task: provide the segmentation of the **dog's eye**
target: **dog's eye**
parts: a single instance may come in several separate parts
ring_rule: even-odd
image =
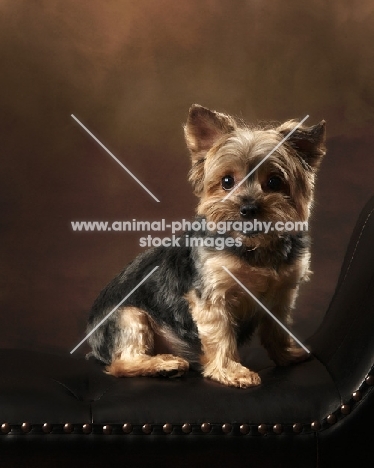
[[[281,190],[283,186],[283,182],[281,178],[277,176],[272,176],[268,179],[267,184],[267,188],[272,191],[276,192]]]
[[[230,190],[234,187],[235,183],[235,181],[233,177],[229,175],[227,175],[223,177],[221,181],[222,187],[225,190]]]

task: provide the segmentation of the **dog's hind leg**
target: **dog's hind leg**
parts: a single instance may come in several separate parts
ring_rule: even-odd
[[[126,307],[120,310],[119,324],[120,328],[115,344],[115,348],[112,361],[110,365],[106,367],[106,372],[116,377],[149,376],[158,376],[177,377],[183,374],[188,370],[189,366],[187,361],[179,357],[169,354],[152,355],[154,346],[154,331],[151,324],[151,320],[146,312],[136,307]]]

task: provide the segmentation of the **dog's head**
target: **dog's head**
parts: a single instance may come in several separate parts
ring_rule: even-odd
[[[316,174],[325,151],[325,121],[311,127],[301,126],[295,129],[299,122],[288,121],[279,126],[261,128],[255,127],[239,126],[233,117],[213,111],[196,104],[190,108],[187,122],[184,128],[187,146],[191,154],[192,166],[189,176],[195,194],[200,198],[196,213],[215,223],[233,221],[242,223],[256,220],[263,222],[271,222],[273,227],[279,222],[283,223],[308,220],[313,200],[313,191]],[[248,245],[253,245],[254,232],[245,234],[234,229],[230,234],[243,238]],[[292,134],[281,144],[282,140],[293,130]],[[273,228],[273,235],[277,234]]]

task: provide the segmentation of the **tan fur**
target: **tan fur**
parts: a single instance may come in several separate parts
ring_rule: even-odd
[[[242,387],[260,384],[260,376],[240,365],[234,332],[235,326],[239,321],[250,317],[259,307],[255,302],[242,288],[222,267],[223,265],[250,291],[257,297],[261,297],[263,301],[272,305],[272,313],[285,324],[290,324],[290,313],[297,295],[298,282],[301,276],[305,273],[307,266],[303,260],[292,267],[278,273],[270,268],[258,268],[251,266],[245,261],[224,253],[206,252],[203,264],[204,276],[207,280],[205,284],[204,295],[198,299],[193,289],[187,296],[190,306],[191,313],[198,327],[199,333],[203,348],[203,355],[201,360],[204,370],[204,375],[225,384]],[[264,313],[260,326],[260,335],[262,343],[268,351],[271,358],[279,365],[286,365],[293,361],[297,361],[307,357],[305,351],[295,347],[287,335],[276,322]]]
[[[106,368],[106,372],[116,377],[152,376],[166,375],[173,378],[181,376],[188,371],[189,366],[188,362],[181,358],[168,354],[159,354],[161,355],[151,356],[141,355],[125,356],[115,360]]]
[[[246,196],[260,203],[262,208],[261,217],[268,222],[307,221],[312,208],[315,173],[325,152],[325,131],[324,122],[310,129],[302,128],[295,133],[294,141],[284,144],[262,164],[256,172],[240,187],[240,182],[246,177],[251,168],[261,162],[297,123],[292,121],[286,122],[276,129],[240,128],[232,124],[232,118],[194,105],[191,109],[185,129],[187,145],[191,152],[192,167],[189,178],[199,199],[197,214],[212,222],[241,220],[239,205]],[[201,260],[204,281],[204,288],[200,298],[192,289],[187,296],[191,313],[197,325],[203,349],[201,360],[205,376],[227,385],[245,387],[260,384],[260,376],[239,364],[235,328],[241,320],[250,319],[259,307],[253,300],[222,267],[224,265],[249,291],[268,305],[275,316],[286,325],[291,325],[291,314],[297,295],[300,282],[309,278],[309,252],[292,264],[285,264],[276,270],[271,267],[256,267],[226,252],[219,253],[205,251]],[[302,348],[298,348],[286,332],[269,316],[263,313],[259,328],[260,337],[271,358],[280,366],[305,359],[308,355]],[[240,237],[249,250],[267,247],[270,266],[272,251],[278,238],[278,233],[260,234],[249,238],[233,230],[231,237]],[[230,198],[223,200],[226,193],[222,190],[221,179],[229,174],[239,186]],[[284,190],[275,193],[266,191],[266,183],[273,174],[279,175],[284,181]],[[303,151],[301,160],[297,150]]]
[[[120,326],[122,330],[121,338],[115,346],[116,352],[110,365],[106,367],[106,372],[116,377],[149,376],[154,376],[170,373],[170,376],[175,377],[180,376],[188,370],[189,366],[188,361],[170,354],[160,354],[152,357],[154,342],[154,331],[151,325],[151,321],[147,313],[140,309],[133,307],[126,307],[120,310]]]

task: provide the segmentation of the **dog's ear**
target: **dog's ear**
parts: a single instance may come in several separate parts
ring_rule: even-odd
[[[315,170],[317,170],[321,162],[323,157],[326,153],[326,124],[324,120],[317,125],[310,127],[299,127],[285,142],[292,146],[305,161],[307,164]],[[288,121],[281,125],[278,130],[284,137],[298,124],[294,121]]]
[[[188,118],[184,130],[185,138],[187,146],[191,153],[192,162],[194,163],[205,156],[206,152],[214,145],[214,143],[224,135],[233,132],[236,128],[236,124],[234,119],[227,115],[210,110],[197,104],[193,104],[189,110]]]

